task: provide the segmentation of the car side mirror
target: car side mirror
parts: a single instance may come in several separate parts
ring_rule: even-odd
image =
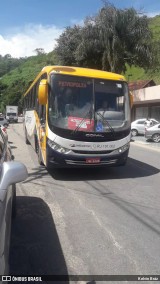
[[[22,181],[28,178],[28,174],[27,170],[24,164],[20,162],[10,161],[8,162],[4,162],[2,165],[1,179],[0,186],[0,196],[2,190],[6,190],[7,189],[9,185],[17,183]]]

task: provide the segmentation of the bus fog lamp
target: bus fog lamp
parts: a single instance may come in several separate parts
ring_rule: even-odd
[[[128,150],[130,144],[128,142],[127,144],[123,146],[120,148],[119,149],[119,153],[122,153],[126,151],[127,150]]]
[[[123,146],[114,151],[114,154],[119,154],[125,152],[127,149],[128,151],[128,149],[130,145],[130,143],[128,143]],[[112,153],[113,153],[113,152],[112,151]]]

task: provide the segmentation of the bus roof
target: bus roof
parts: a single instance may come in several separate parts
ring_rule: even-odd
[[[52,72],[54,72],[62,74],[66,74],[70,75],[79,76],[90,77],[107,79],[116,80],[121,80],[125,81],[125,80],[124,76],[118,74],[105,71],[98,70],[94,69],[85,68],[68,66],[47,66],[42,69],[42,72],[47,72],[48,74]]]
[[[125,77],[122,75],[110,72],[93,69],[77,67],[69,66],[45,66],[38,75],[33,82],[27,91],[24,95],[25,96],[28,92],[34,85],[36,81],[40,78],[42,74],[46,73],[49,75],[50,73],[61,74],[76,76],[87,77],[99,79],[117,80],[120,81],[126,81]]]

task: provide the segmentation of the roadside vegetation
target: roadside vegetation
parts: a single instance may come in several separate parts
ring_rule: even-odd
[[[51,52],[47,54],[40,47],[35,50],[35,56],[22,58],[13,58],[8,54],[3,57],[0,54],[0,112],[4,112],[6,105],[18,105],[22,109],[22,96],[31,83],[42,68],[47,65],[66,65],[88,67],[124,74],[130,81],[146,79],[152,79],[158,84],[160,84],[160,16],[149,18],[132,8],[126,9],[118,9],[107,1],[96,16],[85,18],[83,26],[75,25],[71,27],[67,27],[57,40],[57,47]]]

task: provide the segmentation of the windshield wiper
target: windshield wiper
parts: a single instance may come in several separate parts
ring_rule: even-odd
[[[108,121],[100,112],[96,112],[97,116],[98,114],[102,120],[102,122],[105,122],[113,135],[115,138],[115,132],[113,128]]]
[[[87,111],[87,112],[78,125],[73,131],[72,134],[75,134],[79,129],[83,123],[85,119],[86,119],[89,114],[90,116],[89,120],[90,118],[90,122],[92,118],[92,105],[89,111]]]

